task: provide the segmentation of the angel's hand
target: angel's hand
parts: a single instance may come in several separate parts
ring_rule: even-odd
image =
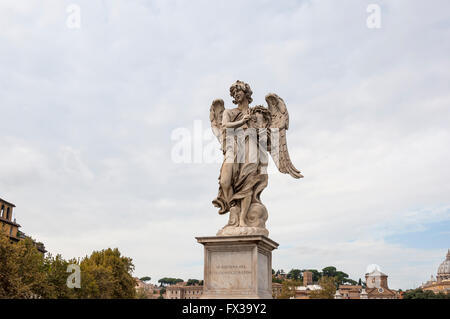
[[[248,122],[246,121],[250,120],[251,117],[250,114],[245,114],[243,118],[243,122]]]

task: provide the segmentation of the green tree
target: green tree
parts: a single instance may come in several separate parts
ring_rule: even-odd
[[[330,277],[334,277],[336,282],[336,287],[337,289],[339,285],[346,284],[356,285],[358,283],[354,280],[349,278],[349,276],[347,273],[340,271],[337,270],[335,266],[329,266],[322,269],[322,276]]]
[[[135,289],[136,283],[132,275],[134,268],[131,258],[122,256],[117,248],[113,249],[109,248],[101,251],[95,251],[88,257],[83,258],[80,263],[81,273],[81,289],[77,289],[76,293],[79,298],[94,298],[107,299],[112,298],[116,299],[133,298],[137,295]]]
[[[295,298],[295,287],[301,285],[301,283],[300,281],[288,280],[284,280],[282,283],[282,288],[281,293],[278,297],[278,299],[288,299]]]
[[[160,297],[159,295],[158,299],[164,299],[164,295],[166,292],[166,288],[162,288],[161,290],[160,288]]]
[[[200,285],[200,280],[194,279],[188,279],[186,286],[187,284],[187,286]]]
[[[291,269],[288,273],[286,277],[289,279],[291,279],[297,281],[301,279],[302,275],[302,271],[299,269]]]
[[[180,282],[183,282],[183,279],[167,277],[165,277],[158,280],[158,283],[160,283],[160,286],[172,285],[176,284]]]
[[[284,270],[282,269],[278,270],[277,270],[275,274],[277,276],[284,276],[285,274]]]
[[[131,274],[134,269],[131,258],[122,256],[117,248],[95,251],[88,258],[87,256],[81,260],[73,259],[66,261],[59,254],[54,257],[50,254],[44,255],[37,250],[35,242],[30,238],[26,238],[16,243],[11,242],[8,236],[0,232],[0,298],[133,298],[137,295],[135,289],[136,283]],[[71,289],[67,287],[67,280],[69,275],[66,271],[69,264],[76,264],[80,266],[81,274],[81,289]]]
[[[277,278],[274,276],[272,276],[272,282],[277,283],[281,283],[284,281],[281,279]]]
[[[151,277],[147,276],[145,276],[139,279],[142,280],[140,281],[147,282],[151,280]]]
[[[61,255],[57,255],[54,257],[49,253],[44,260],[44,265],[47,278],[47,283],[49,288],[47,295],[42,297],[56,299],[67,299],[76,297],[74,289],[69,289],[67,286],[67,279],[69,275],[67,272],[67,268],[70,263],[76,263],[76,260],[72,260],[71,262],[64,260]]]
[[[322,269],[322,275],[328,277],[335,277],[337,272],[337,271],[336,267],[332,266],[329,266]]]
[[[7,235],[2,232],[0,234],[0,298],[35,298],[48,297],[50,290],[46,280],[46,274],[44,264],[44,257],[36,248],[31,238],[27,238],[17,243],[12,243]]]
[[[441,292],[436,294],[432,291],[428,290],[423,290],[419,288],[418,289],[410,290],[406,291],[403,295],[403,299],[450,299],[450,295],[441,293]]]
[[[347,278],[349,279],[344,279],[343,282],[344,284],[357,285],[358,283],[354,280]]]
[[[330,277],[324,276],[319,280],[319,285],[321,286],[321,290],[315,290],[310,293],[310,298],[313,299],[334,299],[334,296],[336,292],[336,281],[334,277]]]

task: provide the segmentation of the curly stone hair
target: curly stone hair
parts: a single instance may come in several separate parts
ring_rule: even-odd
[[[261,105],[254,106],[256,107],[251,108],[250,113],[252,116],[251,120],[250,127],[256,127],[253,125],[257,123],[257,119],[255,115],[259,112],[262,116],[265,124],[264,127],[260,127],[256,126],[258,128],[269,128],[271,123],[272,117],[271,113],[268,109]]]
[[[230,87],[230,94],[232,98],[233,96],[233,103],[235,104],[239,103],[235,100],[235,95],[238,90],[242,90],[244,92],[249,104],[253,101],[252,97],[251,97],[253,92],[248,84],[242,81],[238,80]]]

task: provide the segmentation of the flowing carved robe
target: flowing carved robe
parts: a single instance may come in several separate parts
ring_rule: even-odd
[[[235,133],[241,129],[240,133],[227,137],[226,133],[231,131],[222,128],[224,138],[222,147],[224,154],[224,161],[220,172],[228,160],[229,165],[233,165],[231,186],[233,190],[233,194],[229,202],[226,202],[220,181],[219,175],[219,190],[217,198],[212,201],[213,205],[219,208],[219,214],[224,214],[228,212],[233,205],[240,206],[240,201],[247,196],[252,196],[252,203],[258,203],[262,204],[260,200],[260,195],[262,191],[267,185],[268,181],[268,177],[266,172],[262,173],[261,167],[267,166],[267,161],[261,162],[261,153],[258,148],[257,160],[252,162],[248,160],[249,156],[249,143],[259,142],[252,140],[246,133],[245,138],[239,139],[236,135],[244,132],[249,127],[245,124],[239,128],[235,129]],[[230,109],[230,122],[240,121],[244,115],[239,108]],[[245,150],[245,160],[238,161],[239,150]],[[266,151],[263,155],[267,157]]]

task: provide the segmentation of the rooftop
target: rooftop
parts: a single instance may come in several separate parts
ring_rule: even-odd
[[[17,207],[15,205],[7,201],[2,199],[3,198],[0,198],[0,202],[2,202],[10,206],[15,207]]]
[[[370,273],[366,273],[366,276],[374,276],[387,277],[387,275],[376,269]]]

